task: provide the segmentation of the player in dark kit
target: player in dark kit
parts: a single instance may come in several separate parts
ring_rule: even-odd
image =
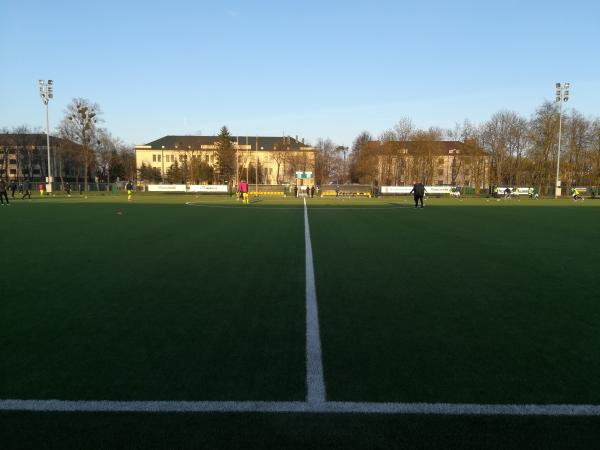
[[[416,182],[413,183],[413,187],[410,193],[414,194],[415,208],[418,208],[419,201],[421,205],[420,207],[422,208],[424,207],[423,203],[423,199],[426,191],[424,186],[422,183],[414,181]]]
[[[23,193],[22,200],[26,198],[24,197],[28,197],[30,201],[31,199],[30,184],[29,180],[25,180],[22,184]]]
[[[14,180],[12,180],[9,186],[11,193],[11,198],[14,198],[14,195],[17,188],[17,185]]]
[[[0,179],[0,202],[3,207],[4,205],[4,198],[6,201],[6,205],[9,206],[10,204],[7,194],[7,188],[6,183],[4,180]]]

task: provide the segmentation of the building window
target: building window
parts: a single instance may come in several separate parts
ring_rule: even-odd
[[[161,162],[161,155],[157,155],[157,162]]]
[[[438,180],[437,182],[437,186],[438,185],[440,186],[444,184],[443,181],[444,180]]]
[[[443,176],[443,172],[444,173],[443,169],[438,169],[438,176]]]
[[[15,159],[10,159],[9,162],[9,164],[15,165],[17,164],[17,160]]]
[[[438,159],[438,165],[443,165],[444,163],[444,159],[445,158],[441,157],[439,158]]]
[[[10,169],[10,174],[12,175],[16,175],[16,169]]]
[[[157,161],[156,154],[153,154],[152,157],[152,161],[155,162]]]

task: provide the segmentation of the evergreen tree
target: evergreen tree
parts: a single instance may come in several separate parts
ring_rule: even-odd
[[[181,168],[177,160],[175,160],[175,162],[168,168],[166,173],[167,179],[169,183],[177,184],[182,182],[183,176]]]
[[[150,165],[143,163],[142,164],[139,170],[139,176],[141,180],[153,183],[159,182],[161,179],[161,174],[159,168],[154,168]]]
[[[217,142],[217,165],[219,180],[222,182],[226,180],[230,182],[235,172],[235,161],[236,151],[232,142],[231,141],[231,136],[226,126],[223,126],[219,134]]]

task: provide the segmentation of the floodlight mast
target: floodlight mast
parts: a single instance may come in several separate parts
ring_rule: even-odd
[[[555,85],[556,90],[555,95],[556,93],[555,101],[560,103],[559,110],[559,128],[558,143],[557,160],[556,175],[555,198],[561,197],[560,167],[561,144],[562,138],[562,114],[563,102],[567,102],[569,100],[569,96],[570,82],[565,82],[562,84],[557,82]]]
[[[49,129],[49,121],[48,104],[50,99],[53,99],[53,80],[39,80],[40,96],[46,108],[46,124],[47,146],[47,177],[46,192],[50,194],[52,193],[52,173],[50,152]]]

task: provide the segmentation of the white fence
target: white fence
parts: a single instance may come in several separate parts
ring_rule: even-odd
[[[531,189],[532,193],[533,192],[533,188],[525,187],[498,187],[498,195],[504,195],[507,188],[510,188],[511,192],[511,195],[516,196],[524,195],[528,195]]]
[[[165,184],[163,185],[148,185],[147,188],[148,192],[160,192],[189,193],[228,193],[228,185],[195,185],[175,184],[169,185]]]
[[[381,186],[381,194],[388,194],[405,195],[410,194],[413,188],[412,186]],[[454,188],[453,186],[425,186],[426,194],[435,195],[450,194]]]

